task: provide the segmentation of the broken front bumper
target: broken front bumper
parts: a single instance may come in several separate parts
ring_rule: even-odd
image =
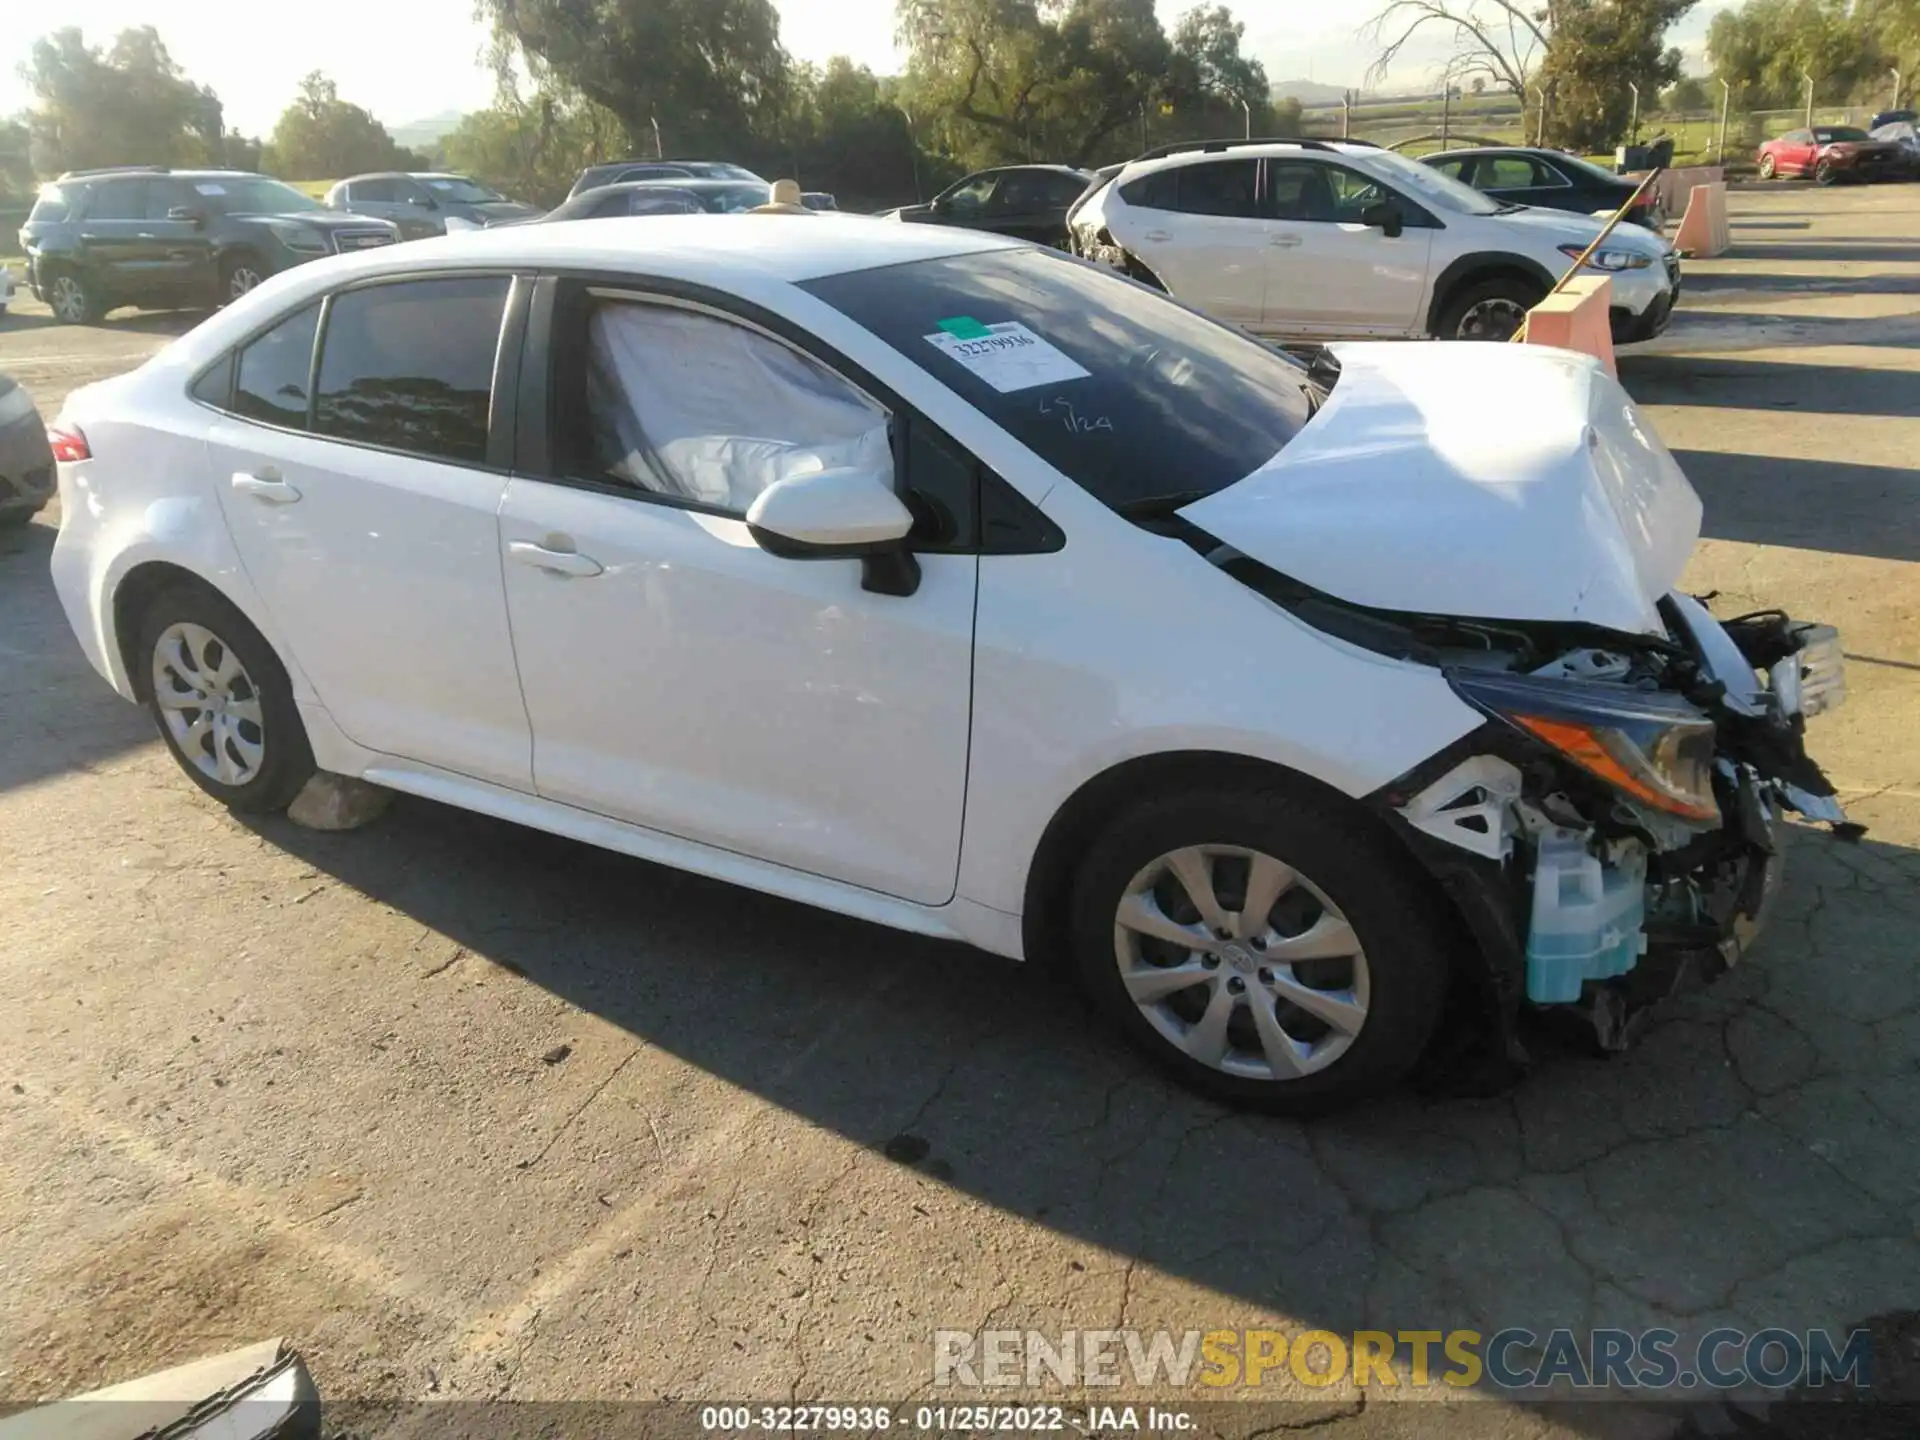
[[[1719,820],[1684,824],[1582,774],[1496,719],[1374,798],[1453,898],[1485,958],[1485,992],[1508,1017],[1522,1004],[1585,1009],[1603,1045],[1619,1045],[1637,1013],[1692,980],[1709,980],[1740,959],[1759,938],[1784,877],[1781,815],[1790,810],[1831,825],[1842,838],[1856,838],[1829,784],[1804,749],[1805,720],[1844,701],[1844,664],[1837,632],[1768,612],[1721,624],[1697,601],[1675,594],[1666,603],[1674,658],[1667,679],[1714,722],[1713,788]]]

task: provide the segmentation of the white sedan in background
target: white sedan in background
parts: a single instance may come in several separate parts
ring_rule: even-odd
[[[1673,588],[1696,537],[1700,503],[1625,392],[1583,356],[1511,346],[1351,346],[1314,372],[1158,293],[1061,254],[962,230],[748,214],[526,226],[318,262],[273,278],[128,375],[74,392],[53,428],[64,513],[52,573],[80,645],[119,693],[146,706],[190,779],[236,810],[285,807],[319,767],[899,928],[1073,968],[1101,1010],[1185,1082],[1235,1103],[1309,1112],[1390,1084],[1426,1053],[1506,1055],[1521,1004],[1581,1006],[1607,1039],[1688,967],[1736,960],[1779,873],[1771,823],[1783,805],[1842,820],[1799,740],[1801,717],[1838,697],[1837,645],[1778,616],[1723,627]]]

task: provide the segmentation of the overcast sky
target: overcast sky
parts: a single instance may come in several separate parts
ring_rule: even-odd
[[[0,115],[23,109],[31,96],[18,73],[37,35],[58,25],[78,25],[91,43],[105,43],[121,28],[152,23],[191,79],[212,85],[224,102],[229,125],[256,136],[266,134],[305,73],[318,68],[336,80],[343,98],[365,106],[390,125],[485,105],[492,83],[482,61],[485,29],[472,19],[473,0],[134,0],[61,0],[54,7],[19,7],[0,31]],[[1231,7],[1247,25],[1246,47],[1277,81],[1306,77],[1333,84],[1360,84],[1371,55],[1358,32],[1381,0],[1240,0]],[[892,42],[894,0],[777,0],[786,48],[798,58],[819,61],[842,52],[884,74],[899,68]],[[1696,63],[1708,15],[1729,0],[1705,0],[1674,34]],[[1393,77],[1408,86],[1420,83],[1440,52],[1431,48]],[[1158,0],[1166,24],[1198,0]]]

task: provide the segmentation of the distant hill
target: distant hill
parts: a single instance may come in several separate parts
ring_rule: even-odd
[[[1276,82],[1270,87],[1274,100],[1298,99],[1304,106],[1338,104],[1345,94],[1344,87],[1300,79]]]
[[[431,150],[440,139],[458,127],[464,117],[463,112],[450,110],[418,120],[388,127],[396,143],[404,147],[425,151]]]

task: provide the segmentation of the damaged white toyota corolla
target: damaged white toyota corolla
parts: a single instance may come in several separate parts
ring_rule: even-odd
[[[1804,720],[1842,696],[1837,637],[1771,612],[1722,623],[1674,588],[1699,529],[1699,500],[1619,385],[1583,357],[1519,346],[1350,345],[1311,370],[1146,288],[1055,253],[966,232],[821,218],[696,216],[510,229],[318,262],[273,279],[129,375],[75,392],[54,428],[63,509],[53,577],[82,648],[121,694],[146,705],[190,778],[237,810],[281,808],[322,768],[894,926],[1018,957],[1068,959],[1101,1009],[1186,1082],[1229,1100],[1291,1111],[1317,1110],[1394,1081],[1422,1059],[1515,1058],[1514,1020],[1526,1004],[1584,1013],[1608,1045],[1680,979],[1737,961],[1779,880],[1782,811],[1845,824],[1803,741]]]

